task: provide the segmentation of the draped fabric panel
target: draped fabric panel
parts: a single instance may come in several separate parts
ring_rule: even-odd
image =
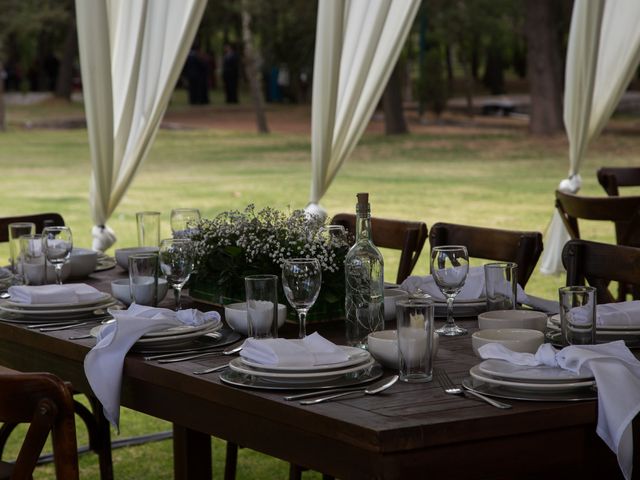
[[[115,234],[105,224],[122,199],[152,144],[198,27],[206,4],[206,0],[76,0],[76,11],[83,90],[92,163],[91,206],[93,222],[93,249],[106,250],[115,242]]]
[[[604,1],[600,0],[576,0],[574,4],[566,63],[564,107],[564,121],[569,143],[569,177],[561,182],[558,189],[575,194],[581,188],[580,167],[589,143],[601,132],[613,113],[636,70],[640,61],[640,10],[640,2],[629,0]],[[562,273],[561,251],[569,236],[558,213],[554,211],[553,217],[547,232],[540,271],[545,274]]]
[[[381,96],[401,51],[419,7],[419,0],[324,0],[318,3],[318,12],[314,67],[312,121],[312,176],[310,200],[307,211],[318,213],[322,211],[318,204],[346,159],[351,153],[362,135]]]

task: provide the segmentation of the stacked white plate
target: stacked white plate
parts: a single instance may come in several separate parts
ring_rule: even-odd
[[[322,389],[353,386],[367,383],[382,376],[382,367],[374,361],[369,352],[354,347],[340,346],[348,356],[348,360],[338,363],[303,367],[287,366],[271,366],[255,363],[240,357],[233,360],[229,363],[229,368],[220,375],[221,380],[231,385],[261,389],[280,390],[287,390]]]
[[[477,315],[486,311],[486,298],[483,297],[478,299],[454,300],[453,309],[454,317],[476,317]],[[439,318],[447,316],[447,305],[446,301],[438,299],[434,299],[434,315]]]
[[[596,325],[596,338],[599,343],[603,343],[618,340],[623,340],[631,347],[637,347],[640,340],[640,327],[636,326],[610,326]],[[557,314],[550,317],[548,323],[549,334],[547,335],[552,341],[557,340],[559,341],[561,337],[560,331],[561,325],[560,315]]]
[[[515,365],[502,360],[489,359],[471,368],[470,373],[472,379],[490,385],[516,391],[549,392],[565,392],[578,389],[592,388],[596,383],[592,375],[580,375],[558,367],[540,366],[535,367]]]
[[[137,350],[144,348],[145,352],[162,351],[171,350],[178,346],[189,344],[194,340],[207,334],[216,332],[224,326],[220,319],[215,319],[196,326],[186,325],[182,325],[158,331],[150,332],[143,335],[134,345],[134,349]],[[95,337],[103,326],[93,327],[90,333]]]
[[[118,301],[107,293],[102,293],[98,299],[84,302],[68,303],[36,304],[27,304],[4,300],[0,301],[0,320],[5,320],[18,323],[30,323],[36,320],[45,320],[53,322],[60,321],[60,322],[67,321],[71,319],[87,317],[93,315],[98,310],[95,314],[100,315],[106,313],[106,309],[115,305]]]

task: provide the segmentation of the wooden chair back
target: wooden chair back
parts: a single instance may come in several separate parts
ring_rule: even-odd
[[[396,279],[396,283],[402,283],[411,273],[418,261],[419,257],[427,238],[427,225],[423,222],[389,219],[372,217],[371,221],[372,231],[372,239],[375,245],[379,247],[393,249],[402,251]],[[356,214],[340,213],[333,217],[331,224],[344,226],[349,233],[355,235]]]
[[[41,214],[7,217],[0,218],[0,242],[9,242],[8,227],[9,223],[22,222],[33,222],[36,226],[36,233],[41,233],[45,226],[64,226],[65,224],[62,216],[57,213],[41,213]]]
[[[564,247],[562,254],[562,260],[567,272],[566,285],[584,285],[589,284],[597,289],[597,303],[610,303],[617,300],[609,290],[608,285],[612,281],[633,285],[637,288],[640,284],[640,248],[600,243],[583,240],[570,240]]]
[[[600,184],[609,196],[620,196],[619,187],[640,186],[640,167],[602,167],[597,172],[597,177]]]
[[[640,231],[640,196],[610,197],[587,197],[566,193],[556,190],[556,207],[572,239],[580,239],[580,233],[578,219],[614,222],[616,231],[616,244],[623,245],[640,246],[640,239],[637,235]]]
[[[59,480],[77,480],[79,475],[73,399],[70,387],[56,376],[48,373],[24,373],[0,371],[0,422],[29,423],[29,427],[15,463],[11,465],[1,461],[0,478],[23,479],[31,479],[43,447],[51,431],[56,475]],[[3,473],[10,476],[2,477]]]
[[[534,270],[543,249],[543,239],[541,233],[532,231],[514,231],[490,228],[444,223],[437,223],[432,226],[429,234],[430,246],[455,245],[466,245],[470,257],[499,261],[514,262],[518,264],[518,283],[524,288]]]

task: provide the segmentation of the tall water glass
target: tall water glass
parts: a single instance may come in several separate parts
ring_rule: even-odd
[[[485,286],[486,292],[487,311],[516,309],[517,305],[517,264],[513,262],[495,262],[484,265]]]
[[[256,339],[269,338],[277,338],[277,307],[278,303],[277,292],[277,276],[273,275],[252,275],[245,277],[246,300],[247,308],[247,318],[248,336]]]
[[[153,306],[157,306],[158,275],[159,269],[159,257],[157,253],[142,253],[130,255],[128,259],[129,265],[130,295],[133,302],[140,305]]]
[[[70,228],[65,226],[54,226],[52,227],[46,227],[43,231],[42,235],[43,249],[47,260],[55,266],[56,283],[62,285],[62,272],[63,266],[68,260],[73,247],[72,233]]]
[[[563,340],[568,345],[591,344],[596,344],[596,288],[587,286],[567,286],[559,289],[561,328]]]
[[[201,215],[199,209],[193,208],[180,208],[171,210],[170,220],[171,230],[174,235],[187,231],[191,228],[201,219]]]
[[[319,294],[322,281],[322,272],[320,264],[318,260],[313,258],[296,258],[285,260],[282,270],[282,276],[283,288],[286,298],[293,308],[297,311],[299,319],[299,338],[304,338],[306,335],[306,318],[308,312],[315,302]]]
[[[195,257],[195,245],[190,239],[172,239],[162,239],[159,252],[160,258],[160,267],[167,280],[167,283],[174,289],[175,305],[176,311],[181,309],[181,290],[189,279],[194,269]]]
[[[400,380],[408,382],[427,382],[432,380],[433,368],[433,345],[434,305],[432,301],[424,299],[410,299],[398,301],[396,308]]]
[[[453,313],[454,300],[464,285],[469,269],[469,260],[467,250],[465,246],[448,245],[433,247],[431,254],[430,270],[436,284],[446,298],[447,304],[447,320],[445,324],[435,332],[441,335],[448,336],[457,336],[466,334],[467,330],[455,324]]]
[[[10,255],[10,263],[11,269],[14,274],[20,274],[19,269],[21,264],[20,259],[20,237],[24,235],[31,235],[35,234],[36,227],[34,223],[30,222],[15,222],[8,225],[8,232]]]
[[[157,247],[160,245],[160,212],[151,211],[136,212],[136,216],[138,239],[138,246],[142,247],[146,246]]]
[[[46,283],[46,258],[43,247],[42,234],[34,234],[32,235],[22,235],[20,238],[20,254],[22,265],[21,269],[26,283],[30,285],[41,285]]]

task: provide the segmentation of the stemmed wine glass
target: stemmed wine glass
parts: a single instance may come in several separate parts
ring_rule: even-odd
[[[282,279],[284,292],[288,301],[298,314],[300,325],[299,338],[304,338],[306,335],[306,317],[308,312],[315,302],[320,291],[322,279],[322,275],[320,263],[317,259],[309,258],[295,258],[285,260],[282,270]]]
[[[195,255],[193,242],[188,239],[165,239],[161,241],[159,252],[160,267],[167,280],[168,284],[174,289],[175,307],[176,311],[180,310],[181,306],[181,291],[193,272]]]
[[[171,210],[170,223],[172,232],[174,235],[179,232],[183,232],[188,230],[190,226],[201,219],[201,215],[199,209],[193,208],[180,208]]]
[[[455,324],[453,316],[453,304],[455,298],[461,290],[465,283],[469,267],[469,260],[467,250],[465,246],[438,246],[432,248],[430,267],[431,273],[436,284],[446,298],[447,304],[447,319],[445,324],[440,328],[435,331],[439,334],[446,336],[457,336],[466,334],[467,330]]]
[[[55,266],[56,280],[57,285],[62,285],[62,272],[63,266],[69,257],[73,247],[71,228],[64,226],[53,226],[44,228],[42,234],[42,245],[47,260]]]

